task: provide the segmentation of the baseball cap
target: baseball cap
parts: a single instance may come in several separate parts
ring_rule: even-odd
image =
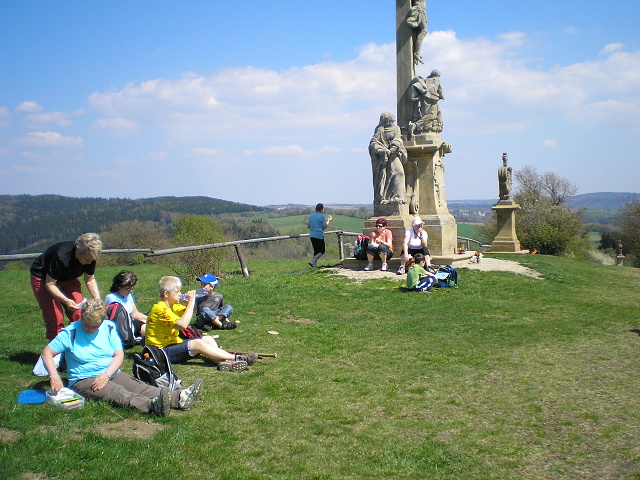
[[[412,223],[413,226],[422,225],[423,223],[423,222],[419,217],[415,217],[415,218]]]
[[[203,282],[203,283],[212,284],[214,287],[218,285],[219,281],[217,277],[213,274],[206,274],[201,277],[196,278],[196,280]]]

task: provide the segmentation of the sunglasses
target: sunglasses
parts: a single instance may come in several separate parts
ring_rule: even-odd
[[[376,227],[384,227],[384,225],[376,225]]]

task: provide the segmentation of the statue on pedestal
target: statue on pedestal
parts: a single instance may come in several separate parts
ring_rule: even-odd
[[[407,162],[407,152],[403,142],[400,127],[395,124],[395,116],[387,111],[380,115],[379,123],[370,142],[369,149],[372,164],[373,176],[374,204],[382,205],[392,203],[406,203],[405,177],[403,164]]]
[[[408,126],[408,139],[412,139],[414,134],[427,133],[433,132],[438,133],[442,132],[443,128],[442,116],[438,104],[439,100],[444,99],[444,91],[440,79],[440,74],[438,70],[433,70],[426,79],[420,76],[414,78],[411,85],[413,108],[412,119]]]
[[[511,200],[512,183],[512,168],[507,166],[508,158],[507,153],[503,153],[502,158],[503,166],[498,168],[499,190],[499,200]]]

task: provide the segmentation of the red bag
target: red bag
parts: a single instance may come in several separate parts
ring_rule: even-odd
[[[203,335],[203,331],[192,326],[189,326],[179,331],[179,336],[185,340],[197,338],[201,338]]]

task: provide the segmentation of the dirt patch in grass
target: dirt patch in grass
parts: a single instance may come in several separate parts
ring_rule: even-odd
[[[22,435],[20,432],[13,430],[0,428],[0,442],[7,443],[12,443],[17,441],[21,439]]]
[[[489,258],[484,257],[480,263],[472,263],[467,260],[455,261],[452,266],[457,270],[465,268],[483,271],[502,271],[527,276],[538,279],[543,279],[541,274],[514,261]],[[393,280],[406,281],[406,275],[397,275],[395,271],[383,271],[379,270],[365,271],[361,269],[337,268],[331,268],[336,274],[346,276],[354,280],[358,283],[368,279],[387,278]]]
[[[141,439],[151,438],[157,433],[165,427],[160,424],[154,423],[149,420],[135,419],[127,419],[120,422],[103,424],[94,426],[95,432],[103,436],[111,438],[119,438],[123,437]]]
[[[281,321],[286,322],[294,322],[304,324],[310,324],[317,323],[313,320],[304,318],[286,318]]]

